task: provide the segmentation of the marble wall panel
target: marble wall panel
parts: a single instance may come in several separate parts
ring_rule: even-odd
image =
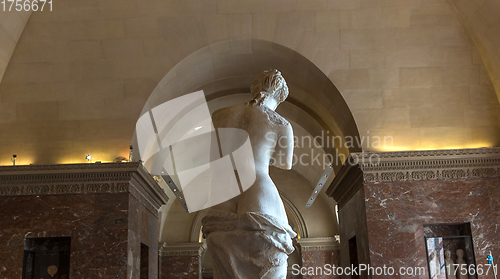
[[[392,266],[397,270],[401,267],[424,267],[428,275],[424,232],[424,224],[449,224],[470,223],[475,253],[476,264],[486,264],[486,255],[492,250],[494,258],[499,258],[500,238],[499,217],[500,181],[496,178],[490,179],[480,179],[445,181],[423,181],[380,183],[381,184],[368,183],[364,184],[368,240],[370,247],[370,258],[372,266]],[[494,278],[492,272],[480,278]],[[400,275],[390,278],[409,278]],[[383,276],[375,276],[372,278],[386,278]],[[422,275],[415,278],[429,278]]]
[[[20,278],[22,273],[24,244],[25,237],[50,237],[71,236],[71,265],[70,278],[126,278],[128,219],[128,204],[129,194],[122,193],[120,194],[65,195],[29,196],[0,197],[0,225],[0,246],[3,250],[0,254],[0,278]]]

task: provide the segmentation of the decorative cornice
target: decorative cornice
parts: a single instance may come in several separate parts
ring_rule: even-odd
[[[0,196],[36,195],[46,195],[69,194],[83,194],[106,193],[119,193],[128,192],[129,187],[128,183],[88,183],[90,184],[76,183],[64,184],[46,184],[24,185],[0,185]]]
[[[163,244],[159,251],[160,256],[164,257],[167,256],[201,256],[203,252],[204,252],[206,248],[206,244],[201,242],[187,242],[185,243],[163,243]]]
[[[337,237],[323,237],[321,238],[302,238],[297,240],[297,241],[301,248],[301,251],[305,252],[314,251],[335,251],[340,249],[339,243],[336,238]]]
[[[374,154],[378,154],[379,158],[384,159],[394,160],[394,159],[398,160],[405,159],[414,160],[418,158],[423,158],[426,160],[432,159],[447,158],[455,157],[456,158],[469,158],[494,157],[498,157],[500,153],[500,147],[493,147],[489,148],[463,149],[434,150],[410,151],[382,152],[367,152],[351,153],[356,154],[360,157],[368,158]]]
[[[116,172],[88,173],[67,173],[63,174],[59,173],[41,174],[27,174],[5,175],[0,171],[1,176],[0,177],[0,185],[19,184],[38,184],[41,180],[45,183],[57,183],[80,182],[95,182],[112,181],[121,180],[126,181],[130,179],[132,175],[131,171],[126,172],[122,171]]]
[[[354,153],[349,156],[348,162],[359,162],[359,166],[363,173],[363,182],[370,182],[412,181],[433,180],[447,180],[498,177],[500,176],[500,148],[493,148],[466,149],[454,150],[416,151],[399,152],[365,153]]]
[[[39,195],[80,194],[113,193],[130,193],[150,211],[155,215],[157,215],[159,207],[167,202],[168,198],[164,192],[139,162],[131,162],[129,163],[105,163],[83,164],[53,165],[6,166],[0,167],[0,196]]]
[[[7,173],[26,172],[49,171],[53,171],[68,170],[72,171],[79,170],[86,171],[84,170],[107,169],[129,169],[135,167],[137,167],[142,164],[139,162],[129,162],[125,163],[119,162],[121,163],[89,163],[69,164],[47,165],[28,165],[6,166],[0,166],[0,173]]]
[[[348,164],[344,164],[337,174],[325,193],[329,196],[334,198],[338,205],[340,210],[356,193],[363,185],[363,173],[359,165]]]
[[[376,183],[406,181],[445,180],[489,178],[500,177],[500,147],[488,148],[445,150],[419,151],[389,152],[371,152],[351,153],[325,193],[335,199],[341,208],[361,187],[363,183]]]

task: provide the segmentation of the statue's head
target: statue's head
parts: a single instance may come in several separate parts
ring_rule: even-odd
[[[458,258],[462,258],[464,255],[464,251],[462,249],[458,249],[457,251],[456,249],[456,253],[458,257]]]
[[[275,69],[271,69],[262,72],[255,78],[251,85],[251,92],[253,95],[253,102],[259,105],[263,104],[267,98],[274,98],[277,102],[278,105],[285,100],[288,96],[289,92],[288,87],[285,80],[281,74],[281,72]]]

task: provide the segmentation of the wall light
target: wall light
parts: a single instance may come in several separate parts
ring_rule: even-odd
[[[86,155],[85,159],[90,163],[91,159],[92,159],[91,155]]]
[[[13,156],[12,154],[12,158],[11,161],[13,162],[13,166],[17,165],[16,164],[16,160],[17,156],[15,153]]]

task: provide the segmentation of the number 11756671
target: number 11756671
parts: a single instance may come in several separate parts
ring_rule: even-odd
[[[3,11],[42,11],[45,9],[52,11],[52,0],[1,0],[2,7]]]

